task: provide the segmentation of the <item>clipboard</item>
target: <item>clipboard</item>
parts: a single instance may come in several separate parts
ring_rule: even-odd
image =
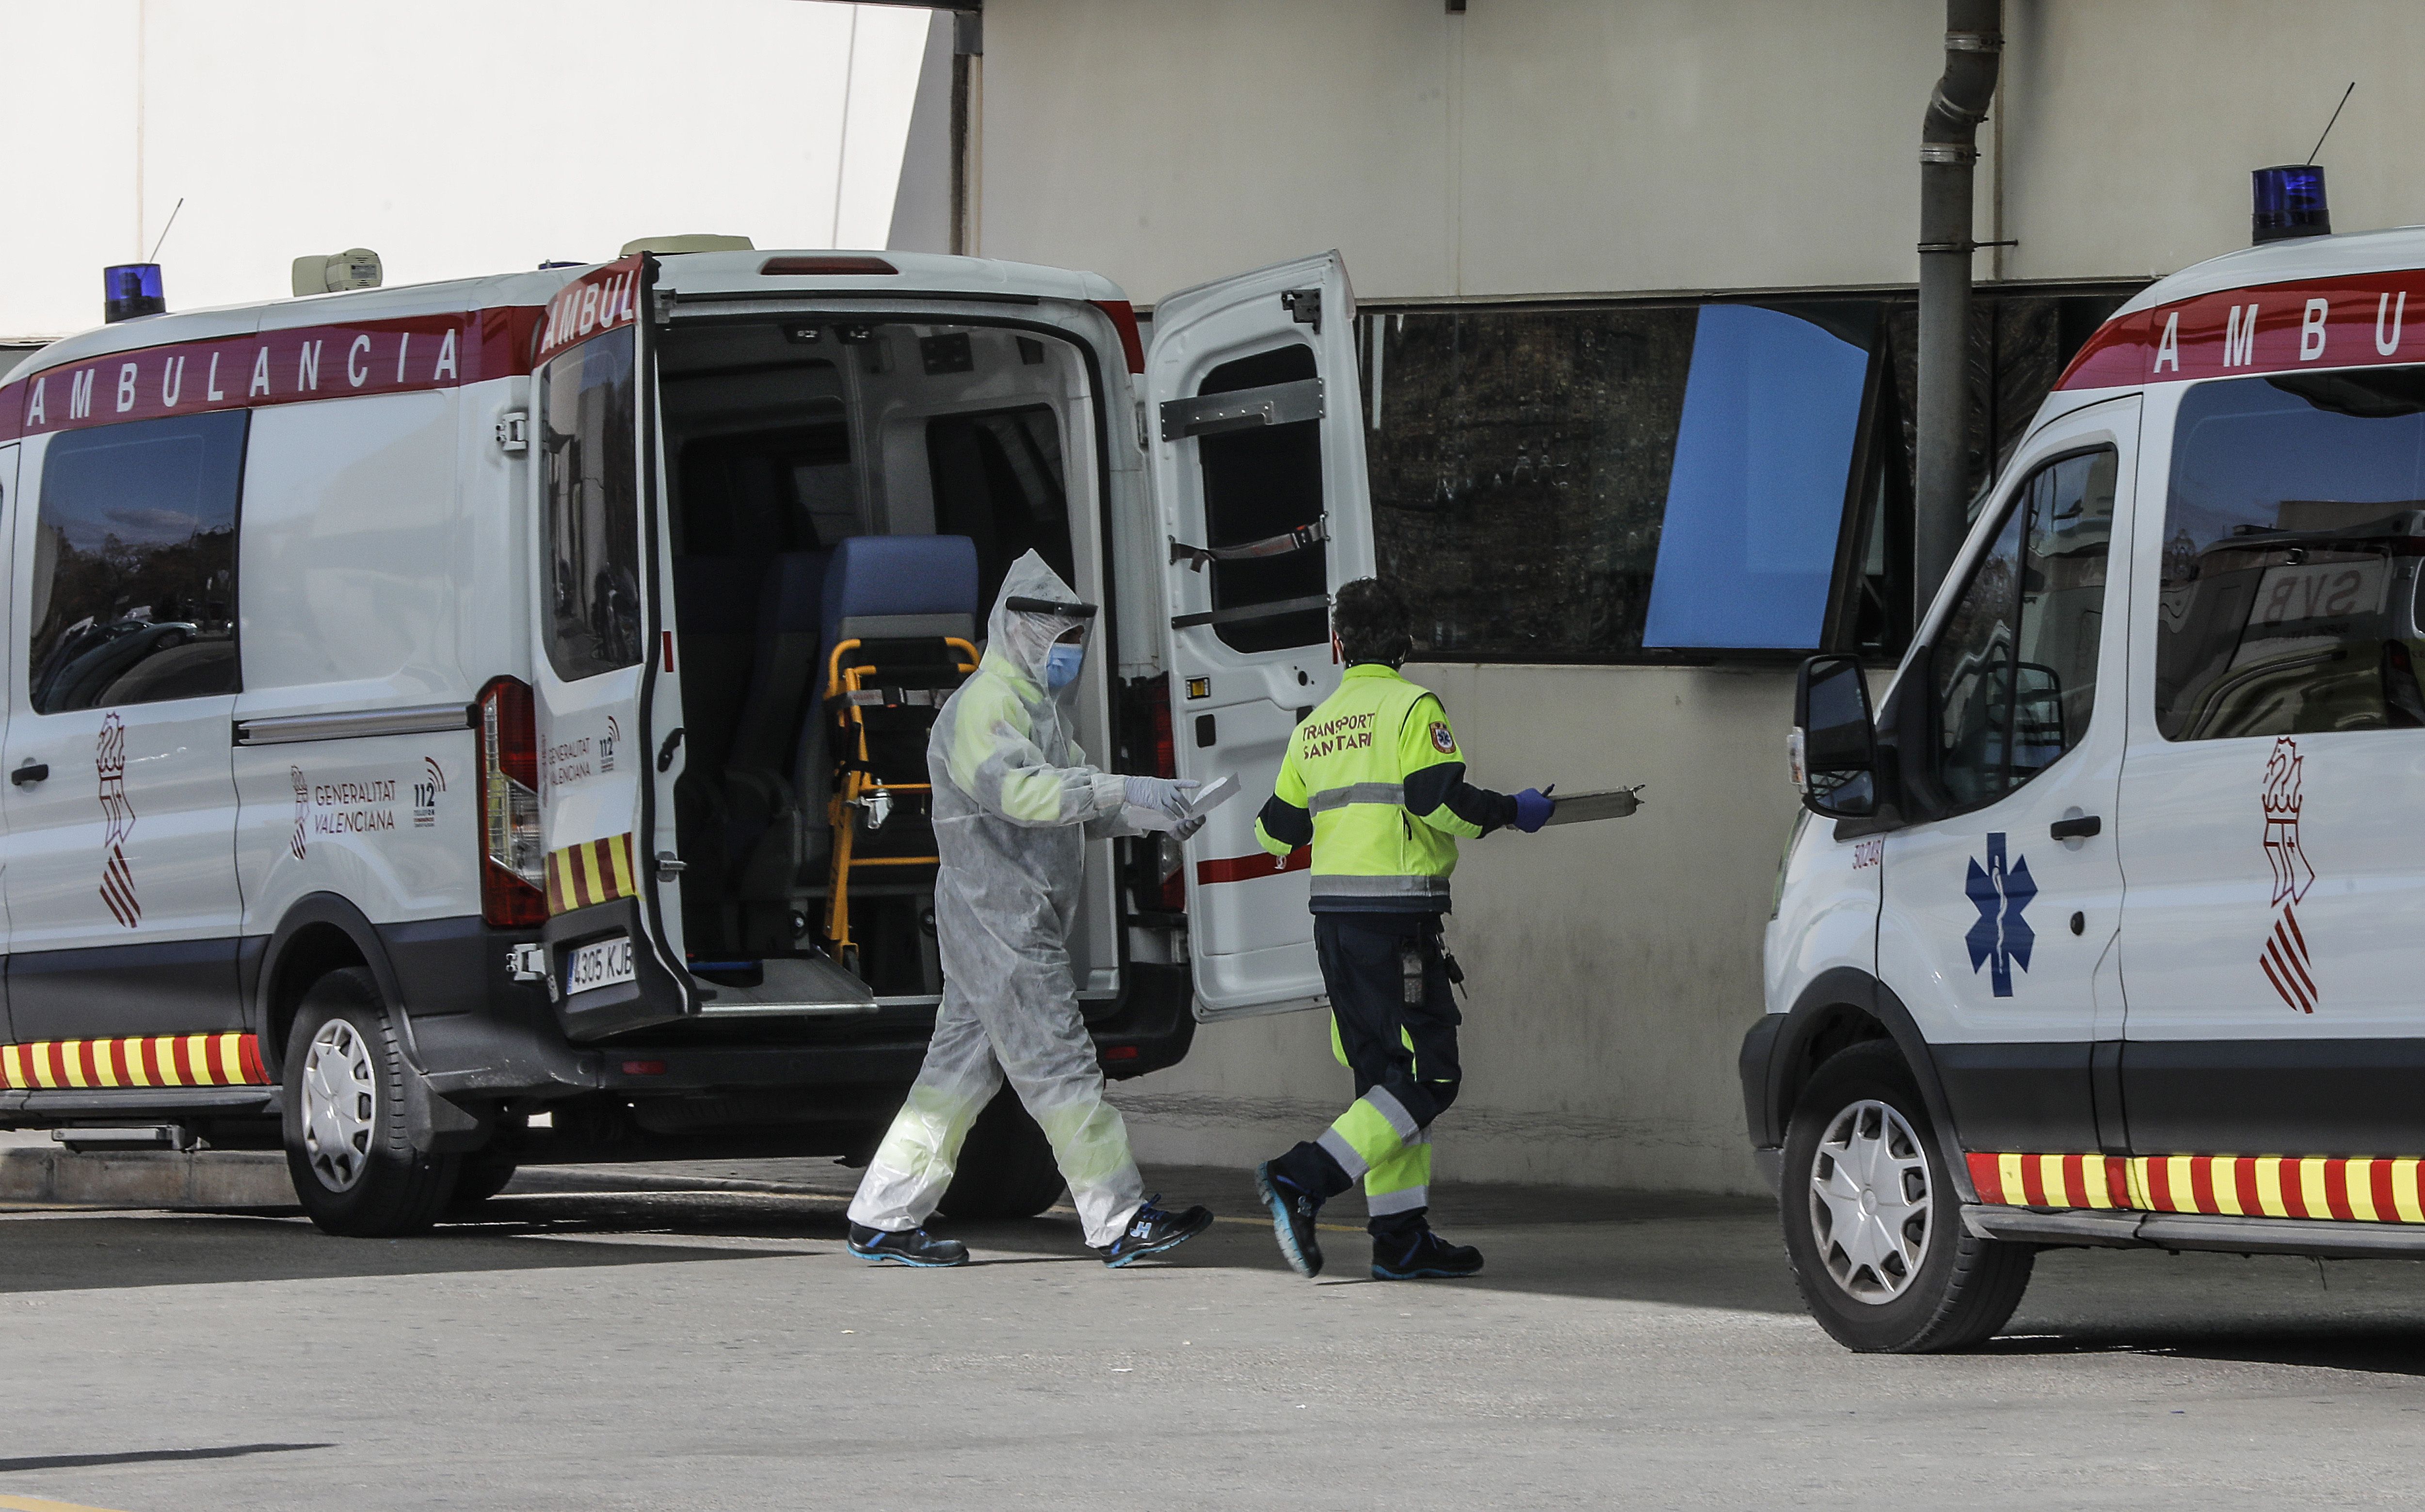
[[[1636,784],[1629,787],[1552,796],[1553,810],[1546,824],[1552,825],[1581,823],[1626,817],[1634,813],[1639,806],[1639,795],[1645,784]]]

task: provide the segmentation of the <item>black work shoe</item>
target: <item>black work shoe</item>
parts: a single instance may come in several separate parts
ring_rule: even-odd
[[[1474,1247],[1452,1245],[1426,1228],[1407,1236],[1375,1237],[1371,1276],[1378,1280],[1407,1280],[1426,1279],[1462,1279],[1479,1274],[1484,1266],[1484,1258]]]
[[[1209,1229],[1214,1215],[1203,1206],[1193,1206],[1175,1214],[1158,1209],[1159,1193],[1136,1209],[1123,1232],[1110,1245],[1094,1247],[1109,1268],[1119,1268],[1144,1258],[1170,1250]]]
[[[924,1268],[944,1268],[967,1264],[970,1256],[966,1246],[959,1241],[932,1238],[922,1229],[893,1232],[852,1223],[849,1229],[848,1247],[855,1256],[876,1263],[889,1262]]]
[[[1308,1279],[1319,1276],[1325,1263],[1317,1236],[1316,1220],[1323,1199],[1274,1170],[1272,1161],[1258,1166],[1255,1176],[1258,1194],[1273,1215],[1275,1236],[1290,1267]]]

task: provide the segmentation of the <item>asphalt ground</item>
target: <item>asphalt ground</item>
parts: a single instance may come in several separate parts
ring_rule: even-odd
[[[2373,1506],[2417,1501],[2425,1396],[2425,1268],[2402,1263],[2051,1252],[2005,1338],[1960,1358],[1856,1358],[1829,1342],[1799,1309],[1766,1204],[1645,1195],[1443,1189],[1435,1213],[1445,1232],[1486,1247],[1490,1269],[1472,1282],[1392,1284],[1365,1280],[1359,1214],[1337,1207],[1332,1276],[1310,1285],[1283,1269],[1242,1171],[1149,1172],[1172,1201],[1208,1200],[1225,1220],[1167,1261],[1111,1273],[1083,1250],[1069,1217],[952,1226],[981,1263],[949,1273],[866,1267],[844,1252],[842,1201],[852,1174],[817,1162],[525,1173],[524,1183],[623,1190],[516,1190],[428,1237],[371,1243],[321,1236],[290,1211],[0,1211],[0,1504],[144,1512],[324,1508],[850,1508],[1062,1506],[1515,1507]],[[668,1178],[754,1182],[752,1190],[646,1190]]]

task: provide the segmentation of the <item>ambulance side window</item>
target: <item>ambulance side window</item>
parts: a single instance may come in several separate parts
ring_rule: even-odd
[[[234,571],[236,521],[249,415],[239,410],[130,423],[58,434],[49,443],[42,466],[32,575],[28,683],[31,706],[39,714],[231,694],[239,690]]]
[[[1325,508],[1319,420],[1307,420],[1205,434],[1198,441],[1209,547],[1221,548],[1269,539],[1321,520]],[[1215,635],[1233,649],[1249,652],[1322,644],[1328,638],[1326,546],[1319,544],[1265,556],[1209,565],[1214,611],[1262,607],[1267,613],[1212,623]],[[1311,347],[1292,345],[1221,364],[1207,374],[1197,392],[1204,395],[1297,382],[1318,376]]]
[[[2425,727],[2417,580],[2425,548],[2425,367],[2401,367],[2229,379],[2196,385],[2185,392],[2176,422],[2156,624],[2155,712],[2160,732],[2172,741]]]
[[[2093,715],[2117,467],[2116,453],[2100,449],[2056,459],[2038,469],[2017,491],[2005,518],[1938,636],[1929,661],[1935,721],[1935,778],[1954,812],[1980,807],[2017,788],[2079,744]]]
[[[624,330],[592,339],[553,360],[541,370],[539,410],[544,474],[543,535],[547,573],[547,651],[556,672],[570,682],[634,665],[642,658],[639,533],[640,481],[637,457],[633,331]]]

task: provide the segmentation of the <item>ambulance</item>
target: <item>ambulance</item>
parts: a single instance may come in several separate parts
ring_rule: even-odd
[[[1778,1191],[1789,1257],[1811,1311],[1837,1340],[1860,1350],[1956,1349],[1990,1336],[2015,1311],[2039,1248],[2070,1246],[2345,1257],[2425,1257],[2425,229],[2274,239],[2164,278],[2122,306],[2073,360],[1981,506],[1960,558],[1872,712],[1870,673],[1851,657],[1817,656],[1802,668],[1791,745],[1806,809],[1785,857],[1765,943],[1766,1013],[1744,1039],[1740,1062],[1752,1145]]]
[[[1035,550],[1100,611],[1080,690],[1083,746],[1105,768],[1269,785],[1293,720],[1333,689],[1325,596],[1373,568],[1350,282],[1333,252],[1169,296],[1143,324],[1119,289],[1088,273],[928,254],[747,250],[747,244],[449,282],[125,319],[33,354],[0,385],[0,532],[8,695],[0,737],[0,1126],[53,1129],[77,1143],[284,1148],[304,1210],[329,1231],[406,1233],[500,1189],[520,1163],[751,1151],[865,1155],[917,1069],[939,996],[923,743],[935,710],[975,662],[989,603],[1012,560]],[[1318,1002],[1305,859],[1264,856],[1246,802],[1218,809],[1183,852],[1165,837],[1094,844],[1070,964],[1105,1070],[1132,1077],[1183,1057],[1196,1021]],[[1042,1136],[1006,1096],[980,1125],[946,1209],[961,1215],[1039,1212],[1061,1189]]]

